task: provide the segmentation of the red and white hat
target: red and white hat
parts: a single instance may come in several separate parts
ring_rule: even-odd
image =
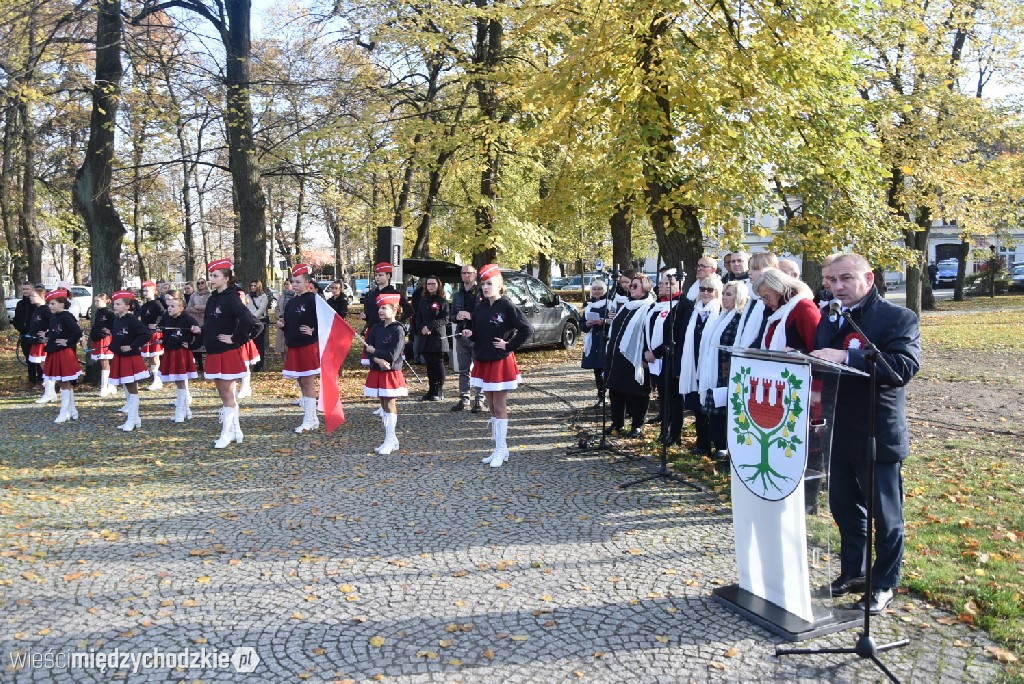
[[[479,269],[479,277],[481,281],[487,280],[497,275],[500,275],[500,266],[493,264],[488,264]]]
[[[374,268],[375,273],[393,273],[393,268],[391,264],[387,262],[381,262],[376,264]]]
[[[304,263],[300,263],[293,266],[291,270],[291,274],[294,278],[296,276],[307,275],[312,275],[312,269],[310,265]]]
[[[118,299],[122,299],[135,300],[135,296],[133,292],[129,290],[119,290],[114,292],[111,296],[111,301]]]
[[[142,288],[153,287],[155,288],[157,286],[156,282],[151,280],[146,280],[148,281],[143,282],[141,286]]]
[[[392,307],[396,307],[400,304],[401,296],[397,293],[385,293],[377,296],[376,301],[377,306],[380,307],[386,305],[391,305]]]
[[[210,262],[207,270],[211,273],[217,270],[221,269],[225,269],[230,270],[233,268],[232,263],[229,259],[219,259]]]
[[[57,289],[48,293],[45,298],[46,303],[61,297],[66,298],[70,297],[68,291],[61,289]]]

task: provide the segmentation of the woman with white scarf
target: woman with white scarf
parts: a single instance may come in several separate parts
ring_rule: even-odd
[[[629,286],[631,299],[616,312],[609,335],[609,344],[605,356],[605,375],[611,410],[611,425],[606,429],[606,433],[616,435],[623,432],[627,408],[632,420],[631,430],[626,436],[632,438],[641,436],[650,397],[651,386],[650,375],[645,367],[643,355],[645,348],[645,331],[648,312],[654,301],[650,295],[651,283],[646,274],[639,274],[632,279]]]
[[[681,296],[681,281],[677,279],[676,269],[669,269],[663,272],[659,285],[659,300],[648,312],[647,347],[644,356],[651,374],[657,383],[659,398],[663,408],[661,426],[658,442],[670,446],[680,441],[683,419],[682,397],[677,393],[685,329],[693,309],[693,301]],[[672,322],[673,355],[668,357],[668,346],[669,328],[667,324],[671,316]]]
[[[727,458],[727,423],[726,402],[719,406],[715,399],[715,389],[728,388],[731,357],[731,352],[716,348],[720,346],[731,346],[735,343],[741,319],[749,300],[748,289],[745,281],[731,281],[725,285],[722,295],[722,311],[711,327],[705,329],[701,342],[700,363],[698,369],[698,393],[702,400],[709,420],[710,441],[714,444],[714,460],[724,462]]]
[[[762,272],[753,285],[765,304],[766,318],[765,328],[758,345],[762,349],[780,351],[791,349],[808,352],[814,349],[816,331],[822,314],[813,301],[812,294],[805,284],[776,269],[769,269]]]
[[[695,419],[697,439],[693,454],[707,454],[710,448],[709,423],[698,392],[698,372],[702,338],[705,330],[710,330],[719,314],[721,306],[722,281],[716,274],[700,280],[698,300],[688,322],[684,338],[679,381],[679,391],[684,401],[684,408],[691,411]]]
[[[763,335],[767,313],[754,284],[764,270],[778,268],[778,258],[771,252],[759,252],[750,256],[748,264],[749,283],[750,291],[750,301],[742,317],[736,345],[745,348],[758,348],[760,340]]]
[[[608,324],[608,309],[607,286],[604,280],[596,279],[590,284],[591,298],[584,308],[582,320],[585,334],[581,367],[585,369],[593,369],[598,398],[596,406],[605,405],[606,390],[604,376],[604,366]]]

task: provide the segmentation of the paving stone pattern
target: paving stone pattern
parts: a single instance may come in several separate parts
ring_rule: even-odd
[[[850,656],[775,657],[779,639],[712,601],[711,590],[736,579],[729,508],[708,494],[658,482],[621,490],[651,466],[644,463],[610,464],[607,454],[566,452],[575,440],[565,416],[593,400],[591,371],[554,368],[527,373],[528,384],[511,396],[510,461],[498,470],[479,463],[492,447],[485,414],[449,413],[447,404],[400,402],[400,453],[380,458],[371,450],[383,437],[370,403],[347,404],[348,421],[335,435],[291,433],[302,418],[294,401],[257,396],[243,402],[244,444],[220,451],[210,448],[218,433],[213,391],[196,386],[195,419],[181,428],[170,424],[172,391],[143,395],[143,432],[128,436],[116,430],[115,401],[80,396],[81,421],[57,430],[49,424],[57,409],[7,401],[0,410],[0,429],[12,438],[34,439],[33,462],[43,468],[58,461],[77,464],[54,477],[32,473],[0,490],[0,529],[8,540],[0,559],[1,681],[321,681],[490,682],[880,681],[872,664]],[[895,610],[873,622],[878,642],[909,635],[911,646],[881,656],[901,680],[924,682],[990,681],[1000,675],[980,632],[939,623],[945,614],[919,601],[900,596]],[[255,671],[178,669],[141,672],[11,668],[9,654],[211,649],[228,652],[252,646],[261,660]],[[811,645],[853,646],[855,630],[815,640]],[[85,446],[65,454],[65,436]]]

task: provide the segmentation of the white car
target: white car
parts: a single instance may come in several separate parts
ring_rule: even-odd
[[[73,298],[70,302],[69,310],[79,318],[91,318],[93,306],[93,296],[91,287],[80,285],[72,285],[70,288]],[[9,320],[14,317],[17,304],[21,296],[5,300],[5,306]]]

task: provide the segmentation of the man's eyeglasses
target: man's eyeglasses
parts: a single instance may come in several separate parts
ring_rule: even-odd
[[[717,290],[713,287],[699,287],[699,291],[703,293],[712,293],[716,291]]]
[[[702,264],[698,263],[697,268],[700,269],[710,269],[714,268],[714,266],[706,264]]]
[[[631,283],[629,287],[632,289],[642,288],[644,286],[640,283]]]

